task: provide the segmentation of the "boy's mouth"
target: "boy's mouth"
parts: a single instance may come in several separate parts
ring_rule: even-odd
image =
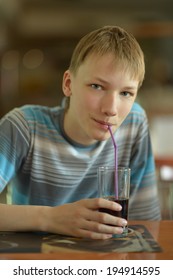
[[[113,126],[113,124],[109,122],[102,121],[94,119],[94,122],[95,120],[98,124],[102,125],[107,126],[107,129],[109,126]]]

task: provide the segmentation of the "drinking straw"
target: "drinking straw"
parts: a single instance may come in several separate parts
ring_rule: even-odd
[[[115,196],[118,200],[118,157],[117,146],[113,135],[112,130],[110,125],[108,125],[108,127],[112,140],[114,148],[115,162],[115,169],[114,176],[115,192]]]

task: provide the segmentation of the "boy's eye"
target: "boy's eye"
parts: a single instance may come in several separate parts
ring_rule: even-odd
[[[93,89],[102,90],[102,86],[97,84],[91,84],[91,86]]]
[[[125,91],[120,93],[122,94],[121,95],[125,97],[129,97],[133,96],[133,94],[129,92]]]

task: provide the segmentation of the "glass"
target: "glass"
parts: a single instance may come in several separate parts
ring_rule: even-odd
[[[103,208],[99,209],[99,211],[111,214],[112,215],[123,218],[127,220],[128,220],[128,206],[129,202],[130,182],[130,168],[126,167],[120,167],[116,170],[115,171],[115,167],[107,166],[102,166],[98,168],[98,193],[99,197],[119,203],[122,207],[122,211],[115,211]],[[123,229],[123,233],[120,235],[114,235],[114,237],[116,237],[127,236],[128,232],[128,228],[126,225]]]

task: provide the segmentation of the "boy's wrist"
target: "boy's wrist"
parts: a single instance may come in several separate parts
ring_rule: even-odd
[[[40,206],[39,205],[38,210],[37,216],[38,218],[36,222],[36,227],[38,227],[38,230],[41,231],[46,232],[50,232],[50,228],[51,214],[50,215],[51,209],[53,207],[45,206]]]

